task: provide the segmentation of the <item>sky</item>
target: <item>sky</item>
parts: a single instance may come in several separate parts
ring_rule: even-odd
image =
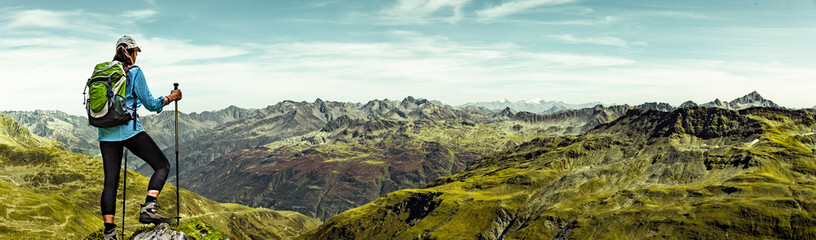
[[[83,116],[82,89],[95,64],[113,59],[116,39],[126,34],[134,37],[143,50],[137,60],[155,97],[166,95],[177,81],[185,96],[179,104],[180,112],[197,112],[222,109],[231,105],[247,108],[262,108],[284,100],[303,101],[323,100],[364,103],[373,99],[400,100],[408,96],[431,99],[454,105],[480,101],[541,99],[574,103],[638,104],[649,101],[667,102],[676,106],[689,99],[702,104],[715,99],[730,100],[755,91],[785,107],[799,108],[816,106],[816,0],[767,0],[747,1],[725,0],[619,0],[372,0],[350,1],[320,0],[286,1],[162,1],[72,1],[0,0],[0,110],[59,110]]]

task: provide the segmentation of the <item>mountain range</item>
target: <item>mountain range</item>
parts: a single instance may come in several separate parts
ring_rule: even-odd
[[[519,111],[523,111],[541,114],[546,114],[553,113],[564,110],[588,108],[598,105],[603,105],[599,102],[595,102],[580,104],[568,104],[561,101],[552,101],[538,100],[520,101],[512,102],[506,99],[501,101],[468,103],[458,106],[461,107],[465,107],[472,106],[485,108],[494,111],[499,111],[506,108],[510,108]]]
[[[196,166],[186,162],[188,170],[183,172],[192,190],[217,200],[278,209],[292,210],[323,219],[368,202],[383,194],[404,188],[419,187],[439,177],[458,172],[473,161],[493,152],[511,147],[540,135],[559,135],[582,128],[598,114],[591,111],[573,116],[560,116],[549,118],[536,118],[534,114],[523,112],[511,119],[499,120],[480,111],[470,111],[436,104],[426,100],[409,97],[401,101],[375,100],[358,107],[346,103],[317,101],[313,102],[284,102],[258,111],[258,115],[254,115],[229,124],[197,139],[195,144],[203,144],[193,155],[185,155],[182,161],[212,156],[220,156]],[[247,135],[246,131],[263,133],[256,135]],[[224,195],[223,191],[230,191],[236,194]],[[261,127],[264,131],[253,131]]]
[[[325,101],[318,99],[313,102],[286,101],[253,111],[234,107],[212,112],[185,114],[180,112],[180,158],[183,186],[214,200],[239,203],[251,206],[296,211],[324,220],[344,211],[364,204],[396,190],[420,187],[440,177],[457,173],[477,160],[498,151],[514,147],[537,137],[576,136],[587,132],[597,126],[614,120],[634,109],[654,109],[669,112],[679,109],[664,103],[649,103],[633,106],[621,105],[606,107],[598,105],[583,109],[567,110],[545,115],[505,108],[495,111],[476,106],[454,107],[423,99],[408,97],[401,101],[373,100],[365,104]],[[164,150],[166,156],[173,156],[173,111],[166,111],[161,114],[148,116],[142,119],[147,130]],[[719,106],[731,108],[767,105],[769,101],[754,93]],[[153,172],[148,166],[142,166],[139,171],[147,175]],[[695,106],[692,101],[683,106]]]
[[[66,151],[63,143],[37,136],[8,116],[0,114],[0,200],[0,233],[4,239],[79,239],[92,234],[102,227],[99,203],[103,179],[101,158]],[[291,238],[317,226],[320,222],[296,212],[253,208],[231,203],[218,203],[181,188],[181,216],[183,222],[198,221],[214,227],[234,239],[254,239]],[[135,220],[149,179],[133,171],[127,171],[128,195],[126,233],[130,233],[143,225]],[[168,183],[158,201],[162,215],[169,216],[176,212],[176,188]],[[117,214],[116,223],[121,223],[121,214]],[[120,200],[123,191],[119,190]],[[119,212],[122,206],[116,206]]]
[[[461,172],[440,178],[419,189],[406,189],[387,194],[370,203],[335,216],[299,239],[662,239],[816,239],[816,180],[816,114],[800,110],[756,107],[737,111],[719,108],[687,107],[670,112],[633,109],[611,122],[599,125],[582,135],[538,138],[515,147],[477,160]]]
[[[549,114],[564,110],[571,110],[588,108],[602,104],[598,102],[579,104],[569,104],[559,101],[547,101],[541,100],[512,102],[507,99],[502,101],[467,103],[458,107],[466,107],[470,106],[486,108],[492,111],[501,111],[508,108],[518,111],[523,111],[544,114]],[[714,107],[735,110],[739,110],[754,107],[781,107],[772,101],[763,98],[758,92],[754,91],[744,96],[737,98],[731,101],[722,101],[718,99],[699,105],[706,107]],[[699,106],[698,104],[690,100],[676,107],[667,103],[655,102],[648,102],[643,104],[632,106],[638,109],[654,109],[662,111],[673,111],[678,108]]]

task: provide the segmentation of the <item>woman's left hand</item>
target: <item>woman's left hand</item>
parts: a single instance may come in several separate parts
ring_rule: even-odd
[[[177,101],[182,99],[182,94],[180,90],[178,89],[174,90],[172,90],[170,94],[166,96],[165,95],[165,100],[164,104],[166,105],[172,102],[173,101]]]

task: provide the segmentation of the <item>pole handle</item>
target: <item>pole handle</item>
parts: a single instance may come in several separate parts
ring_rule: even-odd
[[[174,90],[178,90],[178,88],[179,84],[177,83],[172,84],[174,85]]]

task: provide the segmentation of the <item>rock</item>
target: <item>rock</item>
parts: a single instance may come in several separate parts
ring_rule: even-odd
[[[169,228],[168,224],[162,223],[152,229],[139,233],[131,239],[138,240],[185,240],[190,239],[183,233],[174,231]]]
[[[634,106],[634,108],[638,109],[647,110],[652,109],[665,112],[670,112],[675,110],[675,108],[669,104],[668,103],[656,102],[646,102],[646,103],[639,105]]]

